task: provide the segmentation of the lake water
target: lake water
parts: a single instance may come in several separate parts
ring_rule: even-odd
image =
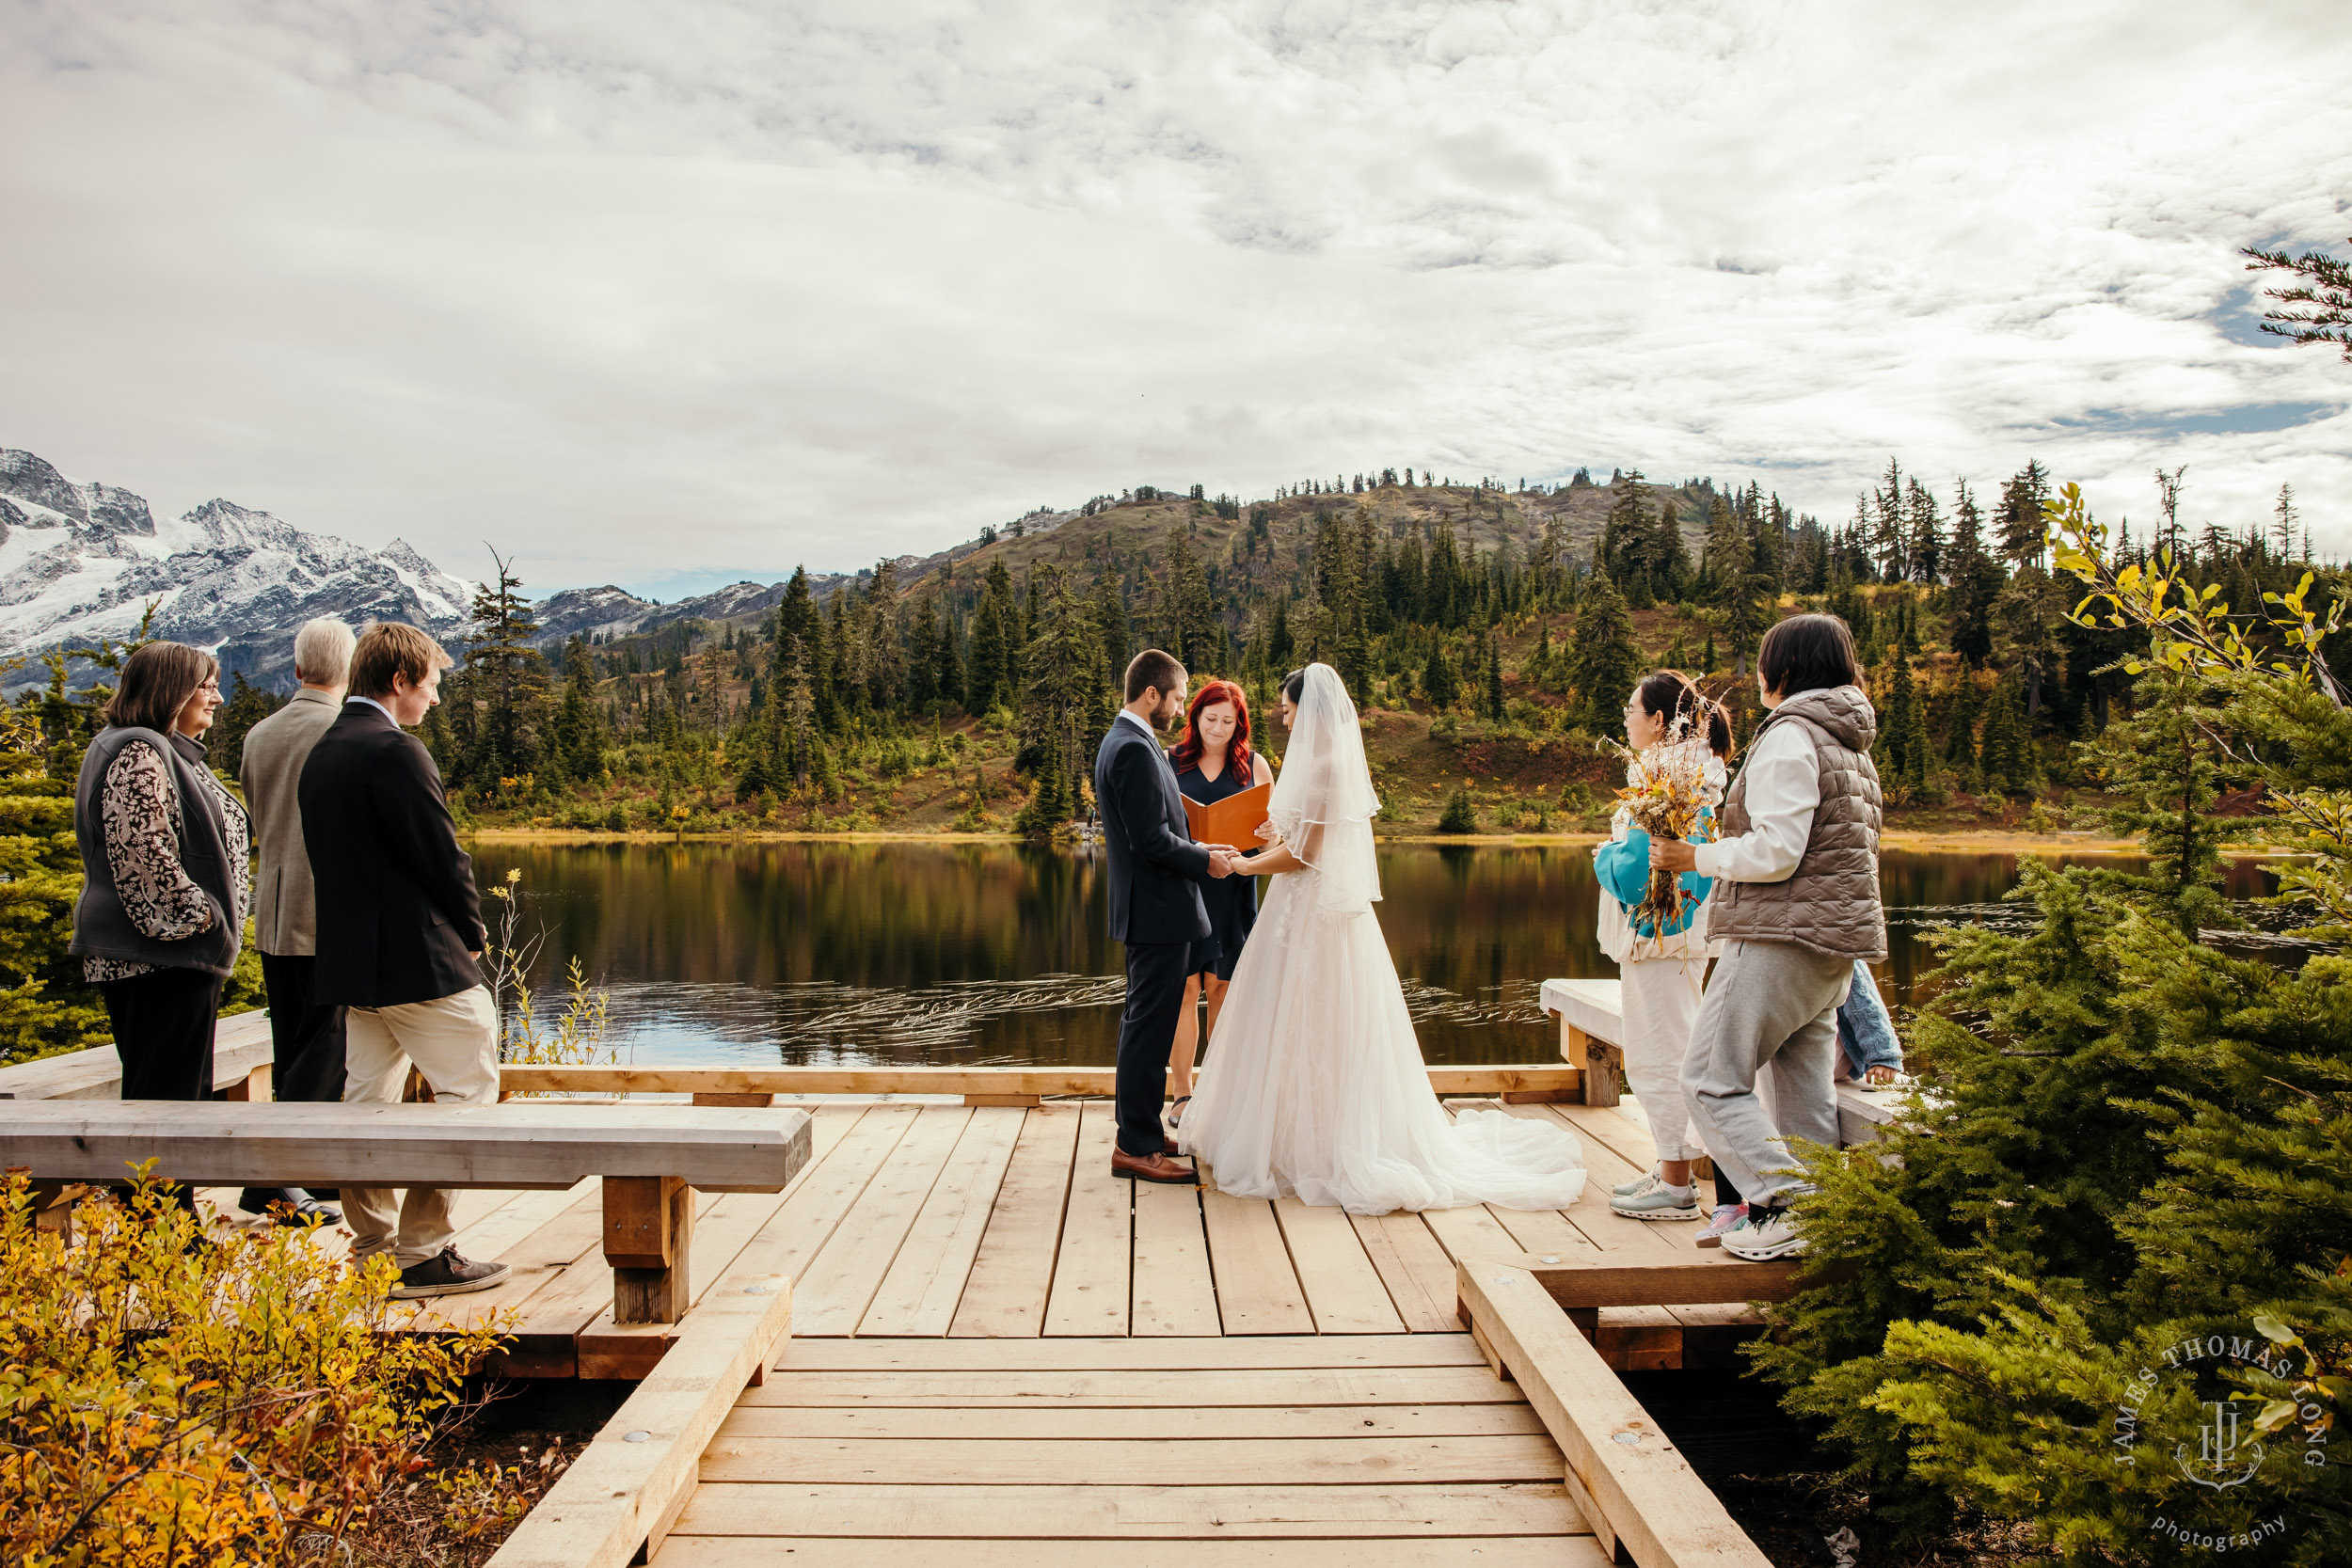
[[[475,847],[477,876],[486,889],[519,867],[525,927],[545,933],[536,969],[544,981],[574,956],[612,999],[612,1040],[626,1061],[711,1064],[1109,1065],[1114,1059],[1122,950],[1104,936],[1107,877],[1101,857],[1003,843],[807,843]],[[1556,1061],[1556,1031],[1536,1006],[1545,977],[1614,975],[1595,940],[1597,890],[1589,849],[1581,846],[1463,847],[1408,844],[1383,849],[1380,921],[1403,977],[1426,1059],[1436,1063]],[[1924,939],[1950,925],[2020,921],[2000,896],[2016,882],[2015,855],[1889,852],[1882,863],[1892,953],[1878,974],[1891,1002],[1909,1005],[1936,961]],[[2241,900],[2268,892],[2270,879],[2255,863],[2233,866],[2230,895]]]

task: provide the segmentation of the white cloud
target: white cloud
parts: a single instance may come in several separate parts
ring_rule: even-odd
[[[0,294],[8,301],[0,438],[180,509],[215,492],[371,543],[402,533],[453,569],[469,569],[485,537],[521,551],[533,586],[857,562],[968,536],[979,523],[1146,480],[1260,493],[1277,482],[1388,465],[1536,479],[1586,463],[1748,477],[1833,518],[1884,458],[1991,484],[2032,455],[2087,484],[2106,515],[2150,511],[2152,468],[2189,464],[2188,515],[2251,522],[2290,481],[2338,549],[2352,548],[2352,370],[2329,354],[2248,341],[2237,245],[2341,241],[2352,185],[2351,37],[2329,4],[1916,8],[1852,4],[972,6],[482,3],[421,7],[186,0],[177,5],[21,7],[0,21]],[[2232,435],[2178,421],[2290,404],[2337,411],[2289,429]]]

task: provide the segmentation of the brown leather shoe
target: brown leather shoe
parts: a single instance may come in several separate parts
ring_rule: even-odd
[[[1112,1173],[1115,1179],[1130,1179],[1164,1183],[1195,1183],[1200,1180],[1197,1171],[1188,1166],[1178,1164],[1163,1153],[1136,1157],[1115,1148],[1111,1158]]]
[[[1179,1157],[1182,1153],[1178,1144],[1173,1139],[1164,1139],[1162,1153],[1166,1156],[1171,1158]]]

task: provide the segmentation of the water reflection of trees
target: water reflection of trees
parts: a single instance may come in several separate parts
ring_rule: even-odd
[[[614,994],[617,1035],[638,1034],[654,1056],[759,1054],[767,1059],[1106,1064],[1114,1053],[1120,950],[1104,935],[1106,879],[1101,859],[1009,844],[940,843],[482,847],[476,861],[485,880],[519,865],[530,915],[547,924],[546,967],[576,954]],[[1384,851],[1381,919],[1431,1061],[1543,1061],[1555,1057],[1554,1033],[1536,1009],[1536,987],[1548,975],[1613,975],[1595,939],[1597,890],[1588,848],[1572,846],[1476,848],[1411,845]],[[1935,960],[1925,939],[1938,926],[2001,917],[2014,856],[1896,853],[1884,864],[1892,953],[1880,976],[1895,1001],[1915,1001]],[[2233,876],[2233,898],[2265,892],[2260,872],[2249,863]]]

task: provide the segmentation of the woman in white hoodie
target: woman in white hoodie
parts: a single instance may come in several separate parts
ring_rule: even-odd
[[[1613,1191],[1613,1211],[1641,1220],[1692,1220],[1701,1212],[1691,1187],[1689,1121],[1679,1077],[1711,957],[1703,908],[1711,881],[1688,871],[1679,878],[1686,900],[1678,916],[1665,920],[1635,916],[1651,879],[1649,837],[1621,806],[1613,819],[1611,840],[1595,847],[1597,877],[1600,883],[1597,934],[1602,950],[1621,968],[1626,1070],[1649,1123],[1659,1163],[1655,1168]],[[1707,784],[1708,816],[1697,837],[1711,837],[1712,809],[1721,801],[1732,739],[1726,714],[1680,672],[1661,670],[1638,682],[1625,710],[1627,742],[1635,754],[1628,768],[1628,783],[1636,784],[1663,750],[1689,748]]]
[[[1805,1146],[1837,1147],[1837,1118],[1832,1069],[1837,1053],[1837,1009],[1848,998],[1856,965],[1886,958],[1885,927],[1879,885],[1880,783],[1868,751],[1877,728],[1849,627],[1833,615],[1804,614],[1783,619],[1767,632],[1756,654],[1759,696],[1770,712],[1751,738],[1745,762],[1722,803],[1722,834],[1708,845],[1653,842],[1652,866],[1716,878],[1708,930],[1720,954],[1686,1056],[1682,1082],[1690,1113],[1713,1160],[1747,1199],[1747,1216],[1721,1238],[1724,1251],[1755,1261],[1801,1254],[1805,1247],[1794,1204],[1809,1190],[1803,1166]]]

